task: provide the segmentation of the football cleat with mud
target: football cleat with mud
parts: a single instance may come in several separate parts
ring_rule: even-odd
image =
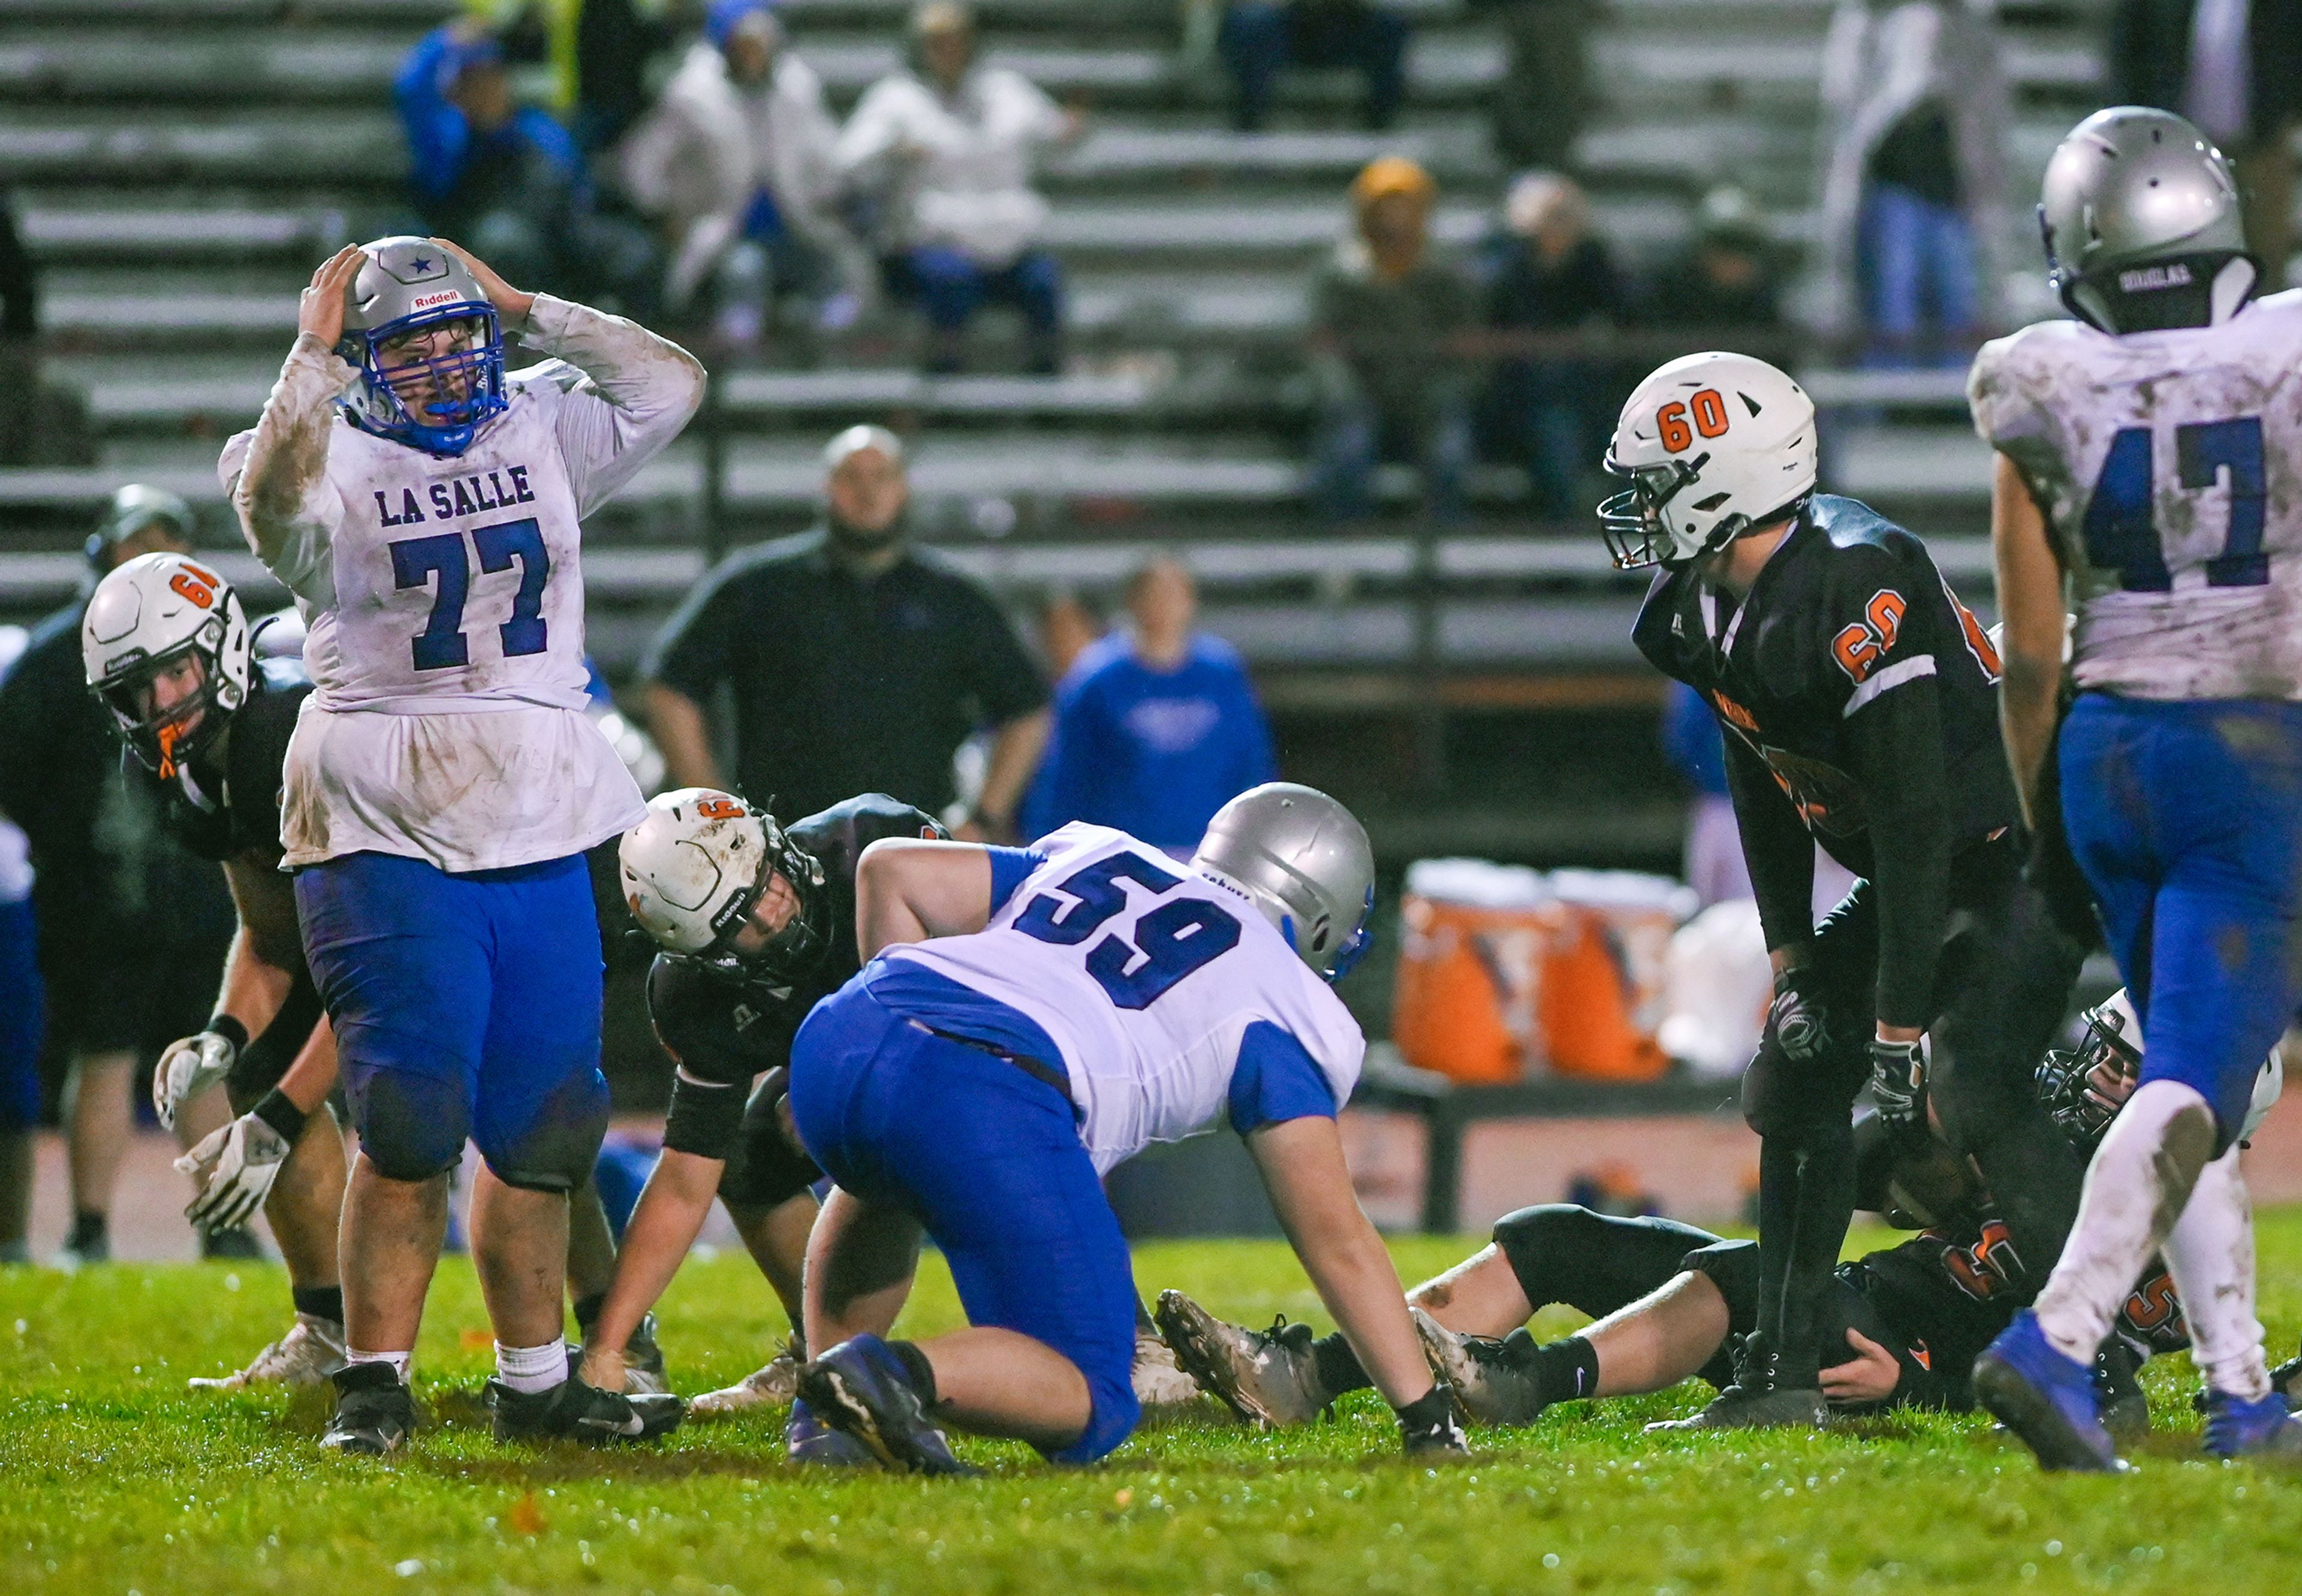
[[[1518,1424],[1531,1423],[1546,1407],[1536,1381],[1512,1357],[1506,1342],[1492,1338],[1467,1336],[1441,1326],[1420,1307],[1410,1306],[1409,1315],[1432,1373],[1451,1389],[1458,1412],[1470,1423]]]
[[[1242,1419],[1272,1429],[1309,1423],[1329,1404],[1316,1375],[1310,1327],[1278,1320],[1269,1332],[1256,1332],[1216,1318],[1181,1292],[1172,1289],[1162,1292],[1154,1315],[1159,1329],[1180,1366]]]
[[[701,1395],[690,1401],[688,1411],[693,1419],[718,1419],[763,1407],[788,1407],[796,1398],[800,1364],[786,1348],[768,1363],[732,1386]]]
[[[233,1391],[257,1385],[310,1386],[323,1383],[345,1365],[344,1328],[337,1322],[298,1314],[293,1325],[282,1337],[264,1348],[245,1368],[218,1377],[193,1377],[187,1382],[191,1390]]]

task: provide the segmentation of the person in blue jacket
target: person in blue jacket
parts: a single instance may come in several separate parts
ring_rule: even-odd
[[[1224,802],[1277,776],[1269,727],[1241,659],[1227,643],[1194,629],[1197,599],[1191,576],[1176,559],[1149,561],[1131,577],[1125,593],[1134,626],[1115,632],[1084,650],[1057,688],[1054,731],[1046,755],[1023,807],[1023,834],[1033,838],[1075,819],[1113,827],[1180,857],[1188,857]]]

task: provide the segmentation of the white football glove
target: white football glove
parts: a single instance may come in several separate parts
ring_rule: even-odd
[[[153,1102],[159,1121],[164,1129],[173,1130],[177,1114],[184,1104],[229,1074],[237,1058],[238,1047],[230,1037],[210,1029],[172,1043],[162,1055],[153,1079]]]
[[[187,1218],[201,1231],[208,1234],[243,1229],[261,1208],[293,1144],[252,1111],[214,1131],[174,1162],[177,1170],[202,1181],[202,1189],[186,1210]]]

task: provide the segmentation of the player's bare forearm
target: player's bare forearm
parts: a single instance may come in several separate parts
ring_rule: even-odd
[[[337,1043],[330,1020],[323,1014],[275,1088],[306,1115],[316,1114],[333,1091],[339,1077],[340,1063]]]
[[[650,728],[665,757],[672,785],[724,788],[724,781],[712,753],[707,721],[700,705],[687,695],[663,684],[651,682],[644,688]]]
[[[895,838],[874,842],[861,854],[856,872],[858,949],[866,962],[889,945],[981,931],[990,917],[991,871],[989,855],[982,846],[966,843]]]
[[[996,735],[982,789],[976,807],[979,814],[1001,828],[1010,828],[1025,788],[1036,770],[1052,727],[1052,712],[1045,707],[1004,723]]]
[[[2020,468],[2003,454],[1996,458],[1993,487],[1992,540],[2002,630],[2001,727],[2011,770],[2026,820],[2035,830],[2039,819],[2035,809],[2046,761],[2051,751],[2068,624],[2062,571],[2044,517]]]
[[[679,1269],[708,1217],[726,1163],[667,1147],[648,1180],[626,1225],[612,1284],[586,1349],[587,1371],[594,1357],[620,1357],[643,1316],[652,1308]]]
[[[264,958],[256,950],[257,938],[245,923],[239,926],[229,945],[216,1012],[236,1019],[251,1038],[260,1037],[271,1025],[283,1005],[294,979],[292,972]]]
[[[1404,1290],[1387,1250],[1357,1199],[1334,1120],[1309,1115],[1267,1125],[1247,1138],[1283,1229],[1317,1291],[1378,1390],[1393,1407],[1404,1407],[1429,1393],[1434,1383],[1406,1309]]]

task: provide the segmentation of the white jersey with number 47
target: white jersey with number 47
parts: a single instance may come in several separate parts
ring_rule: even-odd
[[[2218,326],[2113,336],[2074,320],[2043,323],[1983,347],[1971,371],[1968,394],[1978,432],[2020,467],[2049,519],[2063,567],[2073,575],[2073,674],[2078,687],[2151,700],[2302,699],[2302,290],[2258,299]]]
[[[1046,856],[979,933],[889,948],[889,958],[916,962],[1018,1011],[1037,1023],[1061,1051],[1080,1118],[1080,1137],[1098,1171],[1106,1172],[1153,1142],[1180,1140],[1222,1121],[1246,1031],[1265,1021],[1293,1035],[1322,1071],[1339,1107],[1348,1101],[1363,1065],[1365,1037],[1341,1002],[1246,898],[1156,849],[1115,829],[1073,822],[1033,846]]]
[[[257,428],[227,443],[218,470],[230,492],[260,450],[276,450],[302,490],[290,502],[241,505],[250,542],[296,598],[308,626],[304,661],[315,685],[289,750],[281,817],[286,861],[292,868],[363,850],[420,857],[454,872],[509,867],[576,853],[637,823],[643,811],[636,786],[584,710],[587,701],[580,521],[679,432],[701,392],[701,370],[685,352],[628,322],[538,295],[525,340],[564,357],[511,375],[506,407],[458,457],[440,457],[361,431],[331,410],[354,370],[309,338],[298,340]]]

